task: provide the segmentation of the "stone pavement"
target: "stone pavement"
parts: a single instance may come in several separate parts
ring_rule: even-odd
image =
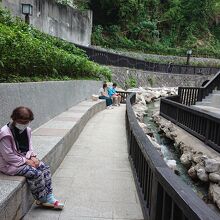
[[[77,140],[53,176],[53,181],[54,193],[58,199],[65,203],[64,210],[59,211],[48,209],[42,209],[34,204],[29,212],[24,218],[24,220],[31,220],[33,219],[42,220],[99,220],[103,219],[108,220],[112,219],[123,220],[142,220],[143,217],[130,166],[128,159],[127,148],[125,124],[125,105],[109,110],[105,110],[95,115],[87,124]]]

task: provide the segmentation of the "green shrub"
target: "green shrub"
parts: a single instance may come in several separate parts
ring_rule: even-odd
[[[137,81],[134,77],[130,76],[125,82],[125,87],[128,88],[133,88],[137,87]]]
[[[85,78],[106,79],[111,80],[111,73],[109,69],[101,66],[91,61],[89,61],[87,56],[82,50],[77,48],[72,44],[51,36],[42,33],[32,27],[28,26],[19,20],[13,21],[5,10],[0,9],[0,51],[1,49],[0,58],[0,82],[4,82],[13,81],[13,77],[16,81],[19,79],[24,80],[42,78],[49,79],[53,78],[57,79],[65,77],[76,78]]]
[[[220,58],[220,45],[219,41],[213,42],[213,44],[209,44],[206,46],[187,46],[187,43],[181,47],[175,47],[172,43],[173,40],[167,37],[162,41],[159,42],[157,41],[151,43],[144,41],[131,39],[124,35],[123,32],[118,31],[109,31],[109,27],[104,29],[100,24],[97,32],[97,27],[94,27],[92,35],[92,44],[115,49],[125,49],[133,51],[141,51],[147,53],[166,55],[182,56],[186,56],[186,52],[189,48],[193,50],[193,55],[197,57],[205,57]],[[155,31],[155,37],[157,34]]]
[[[152,88],[155,83],[155,79],[156,80],[153,75],[149,76],[148,76],[147,80],[149,83]]]

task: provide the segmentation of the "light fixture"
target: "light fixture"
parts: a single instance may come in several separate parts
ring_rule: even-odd
[[[29,16],[31,16],[33,13],[33,6],[30,4],[23,4],[22,2],[22,14],[26,15],[25,16],[25,21],[28,25],[30,23]]]
[[[32,15],[33,10],[33,6],[30,4],[22,4],[22,14],[27,15],[25,14]]]
[[[186,64],[189,65],[190,57],[192,53],[192,50],[190,49],[188,50],[187,51],[187,60]]]

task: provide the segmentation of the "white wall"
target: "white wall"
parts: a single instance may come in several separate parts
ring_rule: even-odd
[[[13,15],[18,16],[24,19],[24,15],[22,15],[21,10],[21,3],[28,3],[33,5],[33,14],[30,18],[30,24],[31,24],[41,31],[68,41],[82,45],[88,46],[91,42],[92,22],[92,11],[87,10],[82,12],[76,9],[71,8],[71,7],[58,4],[53,0],[2,0],[2,5],[7,8],[11,11]]]
[[[59,81],[43,82],[21,83],[0,83],[0,101],[1,105],[0,116],[0,127],[9,122],[11,113],[12,113],[13,109],[19,106],[26,106],[32,109],[35,116],[35,120],[31,123],[31,127],[35,128],[46,122],[57,115],[80,102],[87,99],[90,99],[92,94],[96,94],[101,86],[101,81],[85,80],[75,80],[73,81]]]

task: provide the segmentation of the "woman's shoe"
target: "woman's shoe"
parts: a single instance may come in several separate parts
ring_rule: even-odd
[[[43,202],[38,200],[37,199],[36,204],[44,207],[50,207],[56,209],[62,210],[64,206],[64,204],[59,202],[59,201],[54,198],[53,194],[49,194],[47,197],[47,199],[44,203],[44,200]]]
[[[55,201],[54,203],[46,202],[43,203],[37,200],[36,202],[36,206],[37,205],[45,207],[48,207],[61,210],[64,208],[64,204],[59,202],[60,201]]]

